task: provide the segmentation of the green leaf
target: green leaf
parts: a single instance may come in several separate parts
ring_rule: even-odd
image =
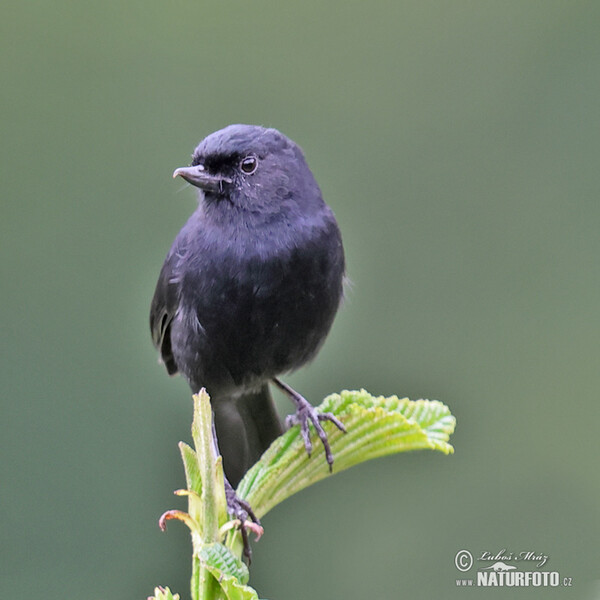
[[[321,412],[332,412],[345,426],[348,433],[341,432],[331,423],[325,421],[324,425],[334,456],[333,472],[338,472],[364,461],[399,452],[421,449],[433,449],[448,455],[454,451],[448,440],[455,427],[455,420],[446,406],[439,401],[399,399],[396,395],[387,398],[371,396],[366,390],[356,391],[346,391],[328,396],[317,409]],[[323,446],[313,432],[313,454],[308,458],[298,426],[292,428],[274,441],[261,458],[248,472],[238,487],[237,494],[249,502],[259,518],[284,499],[329,475],[329,469],[325,458]]]
[[[246,585],[249,577],[248,569],[244,563],[234,555],[232,551],[220,543],[206,544],[200,552],[200,558],[202,565],[214,578],[218,583],[222,590],[227,600],[258,600],[258,595],[254,589]]]
[[[203,522],[202,487],[202,482],[200,472],[200,468],[196,452],[188,445],[183,442],[179,442],[179,447],[184,465],[187,486],[187,490],[178,490],[174,493],[178,495],[188,494],[188,512],[193,521],[197,524],[196,531],[192,531],[193,538],[195,532],[201,537],[203,537]]]
[[[206,567],[218,571],[220,574],[236,578],[242,584],[248,583],[249,575],[248,567],[228,548],[220,543],[213,543],[207,544],[200,550],[200,558]]]
[[[217,580],[227,600],[259,600],[257,592],[252,587],[242,584],[234,577],[220,573],[218,569],[211,567],[207,567],[207,569]]]
[[[199,496],[201,496],[202,490],[202,482],[200,472],[200,467],[198,463],[198,458],[196,453],[189,445],[184,442],[179,442],[179,447],[184,465],[186,479],[187,485],[187,489],[194,492]]]

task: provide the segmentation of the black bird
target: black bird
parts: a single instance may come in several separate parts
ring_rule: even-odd
[[[211,397],[217,437],[227,479],[234,486],[282,430],[270,396],[269,381],[274,383],[294,400],[298,411],[287,419],[288,425],[300,424],[308,454],[312,450],[308,425],[312,423],[324,444],[330,468],[333,459],[321,421],[330,420],[343,430],[343,425],[331,414],[318,414],[309,402],[277,378],[281,374],[295,370],[313,358],[324,341],[341,301],[345,266],[341,235],[331,209],[327,205],[299,147],[277,130],[248,125],[231,125],[206,137],[193,152],[191,166],[177,169],[174,173],[199,189],[199,205],[174,241],[160,273],[150,312],[151,334],[169,374],[182,373],[195,394],[204,386]]]

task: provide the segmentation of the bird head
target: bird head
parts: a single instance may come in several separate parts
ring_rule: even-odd
[[[275,129],[249,125],[231,125],[206,137],[195,149],[190,166],[176,169],[172,175],[181,177],[201,190],[201,199],[213,210],[222,213],[233,209],[251,214],[270,215],[284,213],[304,213],[323,204],[319,188],[306,162],[302,151],[298,145]]]

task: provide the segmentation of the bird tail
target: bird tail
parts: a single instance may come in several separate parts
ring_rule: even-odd
[[[266,383],[258,390],[248,392],[234,399],[228,398],[216,398],[213,402],[214,419],[219,449],[222,456],[225,474],[231,485],[235,488],[246,472],[260,457],[274,439],[282,433],[282,427],[274,406],[268,384]]]

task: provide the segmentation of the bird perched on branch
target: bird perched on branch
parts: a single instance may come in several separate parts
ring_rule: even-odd
[[[309,402],[279,379],[281,374],[295,370],[312,359],[324,341],[341,301],[345,266],[341,236],[334,215],[328,207],[298,145],[275,129],[246,125],[231,125],[206,137],[194,151],[191,164],[174,172],[199,190],[199,206],[179,232],[162,267],[151,306],[150,325],[153,339],[169,374],[182,373],[195,394],[204,386],[211,397],[217,438],[227,478],[234,488],[247,470],[282,431],[270,394],[269,383],[275,384],[293,400],[297,411],[287,419],[288,425],[300,424],[307,451],[311,454],[310,423],[315,428],[325,448],[327,460],[331,466],[333,459],[321,422],[328,419],[344,431],[343,425],[331,414],[318,414]]]

